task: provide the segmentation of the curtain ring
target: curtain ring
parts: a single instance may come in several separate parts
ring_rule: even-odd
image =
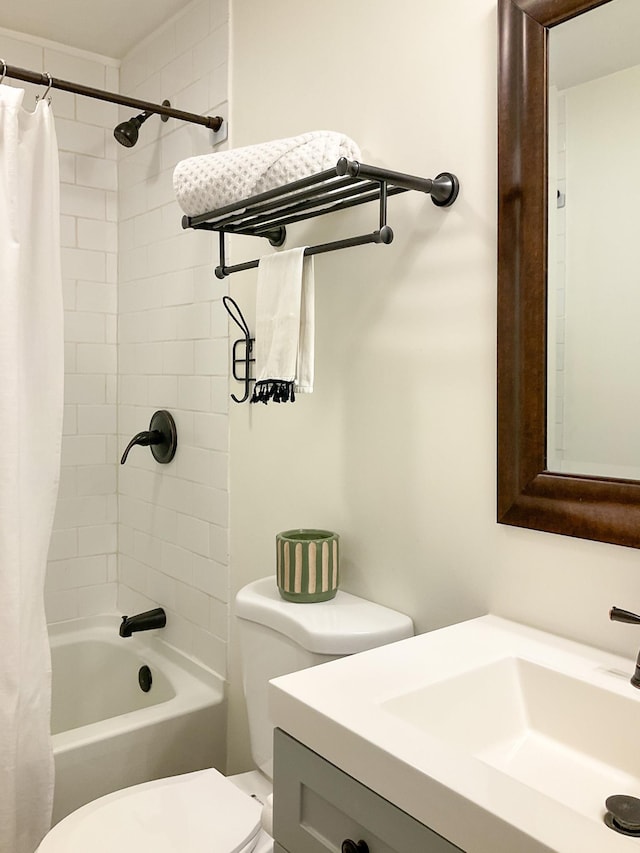
[[[0,63],[2,64],[2,75],[0,78],[0,85],[3,83],[7,73],[7,65],[5,60],[4,59],[0,59]]]

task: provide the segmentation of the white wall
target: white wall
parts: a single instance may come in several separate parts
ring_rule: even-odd
[[[173,168],[181,158],[213,151],[211,132],[200,126],[151,117],[141,129],[137,146],[119,152],[119,451],[138,431],[147,429],[154,410],[169,409],[177,422],[178,450],[172,463],[158,465],[147,448],[134,447],[119,474],[119,609],[127,614],[161,604],[167,611],[166,639],[225,676],[228,621],[228,394],[227,321],[221,298],[224,292],[212,273],[215,242],[208,234],[183,231],[172,185]],[[227,117],[228,8],[226,0],[195,0],[186,10],[135,48],[121,63],[121,90],[131,96],[160,103],[166,98],[178,109]],[[121,121],[133,114],[124,108],[120,110]]]
[[[390,222],[397,236],[392,245],[353,249],[316,257],[317,373],[315,393],[291,406],[234,406],[231,410],[231,553],[233,587],[274,571],[274,536],[279,530],[300,525],[324,525],[342,534],[343,588],[409,613],[421,632],[491,611],[633,655],[640,639],[634,631],[607,621],[609,605],[640,607],[640,554],[632,550],[497,525],[495,520],[496,440],[496,103],[497,41],[495,0],[400,0],[391,6],[379,0],[309,2],[232,0],[231,116],[234,147],[317,128],[340,129],[359,141],[366,162],[430,177],[445,169],[459,174],[462,190],[451,210],[441,210],[414,193],[390,200]],[[369,230],[377,212],[360,209],[292,229],[289,247]],[[231,765],[247,763],[235,660],[232,669]],[[234,275],[229,288],[251,317],[255,293],[254,272]],[[235,239],[234,261],[271,250],[251,239]]]
[[[116,147],[111,134],[118,108],[57,90],[51,93],[60,155],[62,262],[65,317],[65,412],[60,489],[48,562],[45,599],[48,620],[55,621],[114,610],[116,597],[117,508],[116,503],[116,422],[117,200]],[[118,69],[115,61],[23,35],[0,31],[0,55],[10,64],[112,90],[118,89]],[[25,106],[31,110],[43,88],[12,82],[26,89]]]
[[[566,234],[566,108],[564,93],[560,94],[557,88],[550,84],[548,110],[548,226],[547,243],[548,265],[547,306],[547,324],[549,331],[549,340],[547,348],[547,468],[552,471],[561,471],[564,457],[564,404],[565,368],[564,348],[565,342]]]
[[[640,168],[634,143],[640,131],[640,116],[636,107],[640,65],[565,90],[567,183],[566,226],[566,293],[564,415],[564,462],[559,470],[634,478],[640,477],[640,460],[636,426],[640,413],[640,388],[634,380],[640,353],[637,318],[640,310],[639,272],[640,250],[636,234],[637,200],[640,189]],[[600,192],[599,183],[613,168],[621,177],[620,192]]]

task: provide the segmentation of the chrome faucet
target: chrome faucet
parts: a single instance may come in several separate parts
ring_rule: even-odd
[[[640,616],[629,611],[612,606],[609,612],[610,620],[615,621],[622,622],[631,624],[640,625]],[[630,682],[633,686],[640,689],[640,653],[639,651],[636,661],[634,676],[631,677]]]
[[[163,628],[166,624],[166,614],[163,608],[156,608],[130,617],[126,616],[122,616],[122,621],[119,628],[120,637],[131,637],[134,632],[144,631],[154,629]]]

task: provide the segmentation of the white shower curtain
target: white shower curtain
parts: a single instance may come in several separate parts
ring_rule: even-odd
[[[25,91],[0,84],[0,852],[5,853],[32,853],[49,827],[53,787],[53,765],[50,734],[51,665],[44,608],[44,584],[47,555],[58,488],[62,419],[63,370],[63,324],[59,237],[59,195],[58,154],[53,118],[49,104],[41,100],[32,114],[21,107]]]

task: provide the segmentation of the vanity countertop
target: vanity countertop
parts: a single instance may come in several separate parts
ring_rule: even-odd
[[[626,853],[640,850],[640,839],[621,835],[604,825],[605,798],[616,793],[640,795],[640,747],[636,746],[640,709],[640,692],[629,685],[632,661],[490,615],[274,679],[269,690],[272,722],[302,743],[468,853]]]

